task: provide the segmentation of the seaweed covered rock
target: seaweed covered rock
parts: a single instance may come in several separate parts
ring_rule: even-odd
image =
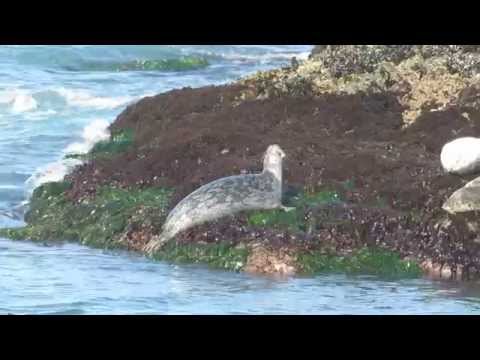
[[[169,190],[158,188],[143,189],[136,187],[121,189],[110,186],[97,187],[94,195],[77,202],[71,201],[67,195],[72,186],[70,182],[62,181],[43,184],[35,190],[30,200],[29,209],[25,215],[25,219],[28,225],[22,228],[2,229],[1,233],[13,239],[27,239],[35,241],[77,241],[85,245],[96,246],[106,248],[122,248],[136,250],[140,249],[160,228],[164,220],[171,193]]]
[[[312,51],[311,58],[322,61],[334,77],[340,77],[356,73],[371,72],[382,62],[390,62],[397,64],[416,55],[419,55],[426,59],[437,57],[442,57],[446,59],[448,67],[451,72],[460,73],[466,76],[472,76],[476,74],[480,71],[480,46],[476,45],[321,45],[315,47]]]
[[[253,212],[201,225],[179,234],[154,256],[158,259],[206,263],[223,269],[284,273],[312,273],[324,271],[418,276],[420,264],[430,273],[480,277],[480,224],[470,217],[475,211],[451,215],[441,208],[451,194],[479,175],[455,176],[444,171],[440,157],[442,146],[458,137],[480,137],[480,82],[474,76],[478,46],[324,46],[316,49],[309,60],[292,62],[292,66],[255,74],[229,85],[179,89],[143,99],[127,107],[111,126],[112,138],[99,144],[81,159],[87,161],[66,177],[67,184],[47,185],[34,194],[26,228],[0,231],[13,238],[48,239],[75,239],[85,244],[122,247],[140,251],[148,240],[159,233],[166,214],[184,197],[200,186],[224,176],[260,172],[263,153],[268,145],[278,143],[287,155],[284,170],[286,204],[296,207],[294,212]],[[461,197],[459,204],[477,199]]]
[[[289,95],[294,96],[316,96],[327,93],[379,93],[392,92],[404,107],[403,116],[405,125],[411,125],[424,111],[436,111],[444,108],[457,101],[461,92],[479,82],[476,76],[479,72],[480,54],[478,46],[441,45],[437,46],[403,45],[320,45],[315,47],[310,58],[293,67],[259,73],[242,81],[248,88],[239,99],[240,101],[256,98],[263,99],[268,97]]]
[[[339,78],[346,75],[356,74],[374,71],[377,66],[383,62],[390,62],[397,64],[406,59],[414,55],[418,50],[416,46],[408,45],[327,45],[313,48],[311,58],[321,61],[324,65],[334,77]]]

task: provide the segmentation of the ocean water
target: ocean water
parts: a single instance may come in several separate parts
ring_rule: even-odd
[[[109,252],[68,244],[54,246],[0,239],[0,313],[29,314],[376,314],[396,313],[445,314],[468,314],[480,312],[480,291],[474,285],[422,280],[390,281],[368,277],[322,276],[311,278],[279,279],[211,270],[196,266],[180,266],[150,261],[137,255]],[[94,143],[108,136],[105,129],[127,105],[143,97],[181,87],[192,87],[229,82],[258,70],[278,67],[288,63],[291,57],[306,58],[312,46],[263,46],[0,46],[0,227],[23,225],[23,208],[33,189],[43,182],[59,180],[78,162],[61,160],[67,152],[87,152]]]

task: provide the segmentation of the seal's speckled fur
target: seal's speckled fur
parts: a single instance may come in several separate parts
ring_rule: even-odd
[[[232,176],[216,180],[201,187],[180,201],[168,216],[163,226],[163,230],[159,237],[153,239],[147,244],[146,251],[151,253],[180,232],[197,225],[246,210],[283,209],[287,211],[291,208],[284,207],[281,202],[282,196],[282,160],[286,155],[278,145],[270,145],[267,150],[264,157],[264,165],[262,173]]]

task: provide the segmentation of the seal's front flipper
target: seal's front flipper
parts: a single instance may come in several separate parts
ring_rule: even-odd
[[[282,205],[280,208],[282,210],[286,212],[289,212],[295,210],[295,207],[287,207]]]
[[[163,245],[167,242],[168,238],[159,236],[156,236],[153,238],[145,245],[144,250],[148,255],[152,255],[163,247]]]

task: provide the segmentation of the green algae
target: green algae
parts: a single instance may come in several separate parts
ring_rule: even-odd
[[[171,241],[153,255],[153,259],[178,263],[201,263],[213,268],[234,271],[241,271],[247,262],[248,252],[247,248],[241,248],[228,244],[178,244],[173,241]]]
[[[102,157],[105,158],[111,157],[114,155],[127,151],[131,147],[134,142],[134,134],[133,130],[129,129],[122,129],[111,132],[110,139],[97,142],[91,150],[86,154],[69,154],[65,156],[66,159],[70,159],[89,160]]]
[[[294,207],[294,209],[290,211],[276,210],[256,211],[252,212],[248,215],[248,223],[253,226],[288,229],[294,231],[304,231],[308,228],[309,222],[305,215],[307,209],[312,207],[329,205],[334,204],[341,203],[342,200],[338,192],[327,189],[326,190],[313,193],[302,193],[288,201],[288,206]]]
[[[63,181],[59,182],[50,182],[46,183],[41,186],[37,187],[34,191],[32,197],[38,199],[46,199],[54,197],[61,195],[71,188],[72,184],[67,181]]]
[[[369,248],[365,247],[344,256],[340,256],[331,254],[327,254],[317,251],[299,253],[297,257],[297,262],[301,273],[309,275],[323,273],[337,273],[357,275],[373,275],[392,278],[416,278],[421,276],[423,272],[418,264],[414,261],[402,259],[396,252],[378,248]]]
[[[287,228],[291,230],[296,231],[300,230],[302,222],[300,218],[299,211],[296,210],[288,212],[285,212],[281,210],[273,210],[271,211],[258,211],[254,212],[248,216],[248,221],[249,225],[261,227],[276,228]]]
[[[66,240],[77,241],[85,245],[106,248],[120,248],[124,246],[120,241],[120,237],[128,227],[138,227],[149,225],[159,229],[164,220],[172,191],[161,188],[149,188],[145,189],[137,188],[121,189],[108,186],[100,186],[92,199],[76,203],[68,199],[65,194],[70,185],[64,182],[44,184],[35,190],[30,201],[30,208],[25,217],[28,226],[20,228],[0,229],[0,235],[17,240],[24,239],[36,241],[59,241]]]
[[[343,182],[342,185],[345,189],[350,191],[354,190],[356,186],[356,182],[354,178],[350,179],[349,179]]]
[[[306,252],[298,252],[297,257],[297,264],[300,273],[309,275],[323,273],[335,273],[352,274],[375,275],[387,277],[400,277],[404,278],[417,277],[423,273],[417,262],[402,259],[396,252],[378,248],[365,247],[343,256],[334,253],[329,254],[319,250]],[[288,205],[296,208],[292,211],[286,212],[281,210],[259,211],[248,214],[248,221],[251,226],[287,229],[293,231],[311,231],[315,224],[315,217],[309,218],[306,214],[310,208],[321,208],[325,210],[315,216],[322,216],[322,223],[334,224],[338,222],[334,216],[329,215],[328,206],[343,203],[343,199],[337,191],[325,189],[321,191],[312,193],[303,193],[290,200]],[[347,181],[342,184],[345,189],[352,189],[356,186],[353,179]],[[384,202],[379,199],[376,205],[385,206]]]
[[[138,59],[124,62],[114,61],[97,61],[85,62],[75,65],[64,66],[65,69],[71,71],[87,71],[112,72],[135,71],[188,71],[201,69],[209,66],[210,64],[205,56],[184,56],[183,57],[167,59]]]
[[[187,56],[182,58],[173,59],[151,60],[138,60],[126,63],[116,66],[116,71],[180,71],[195,70],[204,68],[210,65],[206,59],[202,57]]]
[[[28,225],[20,228],[0,229],[0,235],[14,240],[53,241],[73,240],[88,246],[114,249],[125,247],[120,239],[127,229],[146,225],[156,229],[161,229],[166,213],[172,191],[160,188],[139,188],[121,189],[108,186],[99,187],[94,197],[76,204],[65,196],[71,185],[67,182],[45,183],[34,191],[26,218]],[[296,266],[300,274],[309,275],[331,273],[366,275],[400,278],[415,278],[421,275],[422,271],[416,262],[403,259],[396,253],[385,249],[365,247],[343,256],[318,250],[298,252],[296,256]],[[153,259],[177,263],[198,263],[205,264],[212,268],[234,271],[242,271],[247,261],[249,253],[248,248],[235,246],[227,243],[213,244],[198,243],[181,244],[171,241],[153,255]],[[249,215],[249,221],[252,225],[273,227],[277,226],[303,230],[307,224],[302,215],[306,207],[337,203],[342,201],[337,192],[325,190],[317,193],[303,193],[290,200],[288,205],[295,206],[295,210],[289,212],[279,211],[254,212]]]

